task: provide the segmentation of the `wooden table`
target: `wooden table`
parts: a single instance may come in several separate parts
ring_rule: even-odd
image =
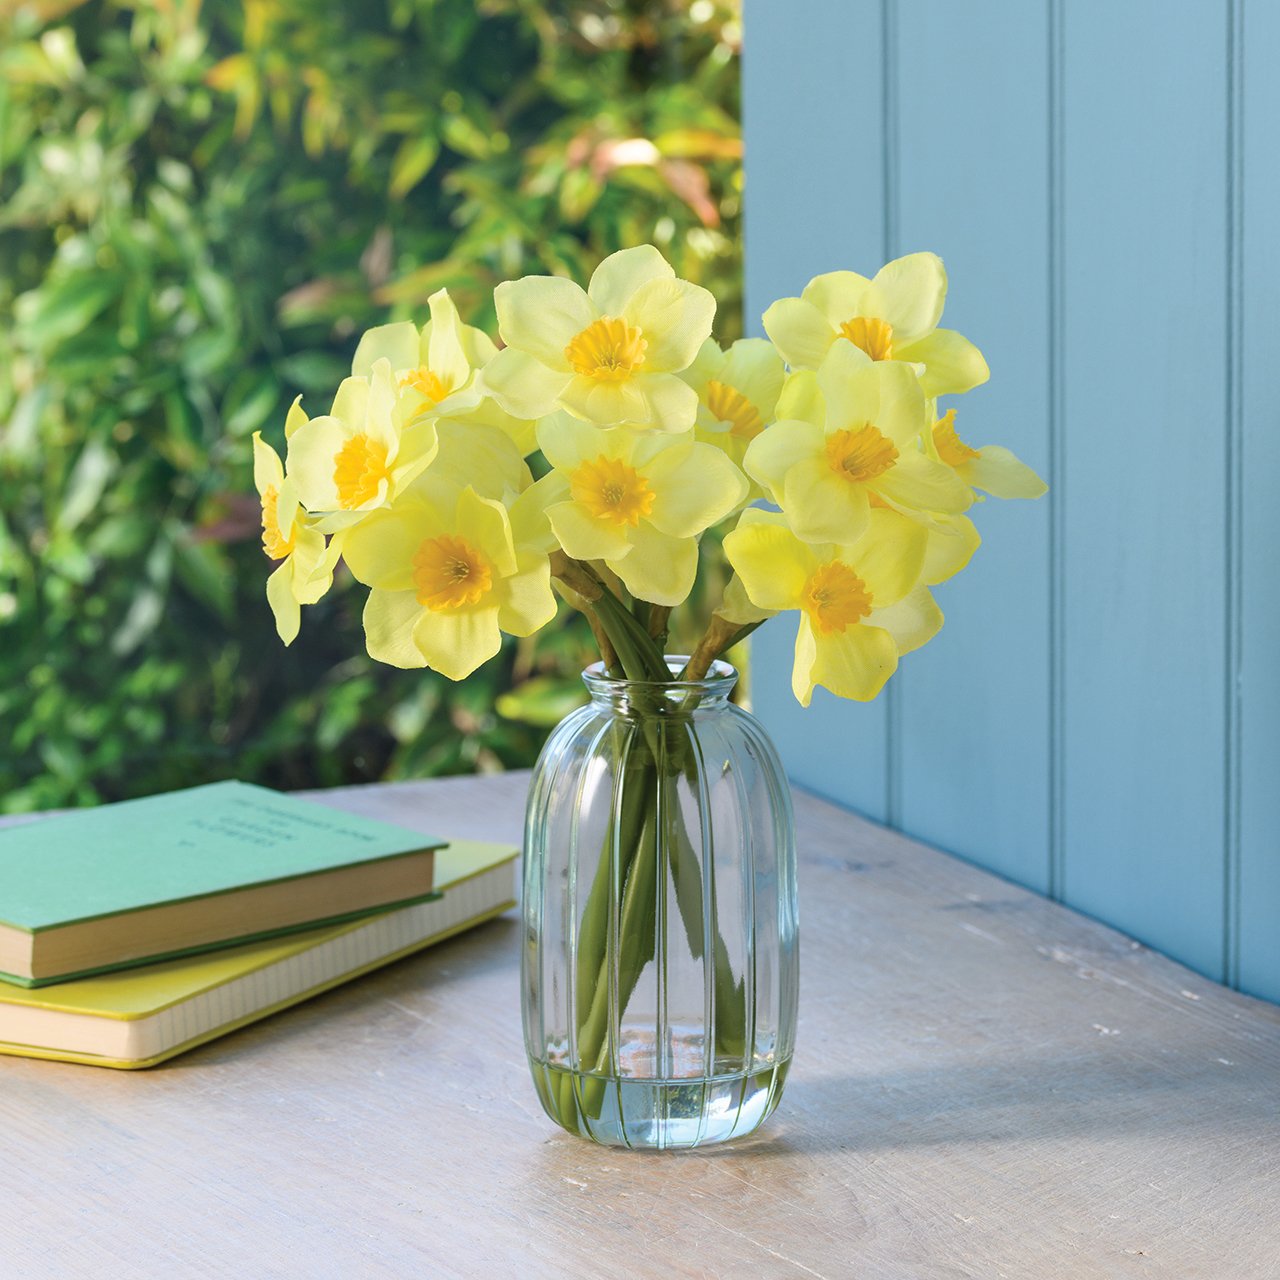
[[[739,1145],[685,1154],[639,1155],[594,1147],[560,1132],[542,1115],[525,1069],[518,1011],[516,922],[511,916],[145,1073],[0,1058],[0,1277],[180,1277],[856,1277],[860,1280],[1183,1278],[1274,1280],[1280,1276],[1280,1010],[1224,990],[1105,927],[813,798],[798,796],[803,932],[800,1046],[782,1107],[757,1136]],[[514,774],[327,792],[337,806],[461,836],[517,841],[526,777]]]

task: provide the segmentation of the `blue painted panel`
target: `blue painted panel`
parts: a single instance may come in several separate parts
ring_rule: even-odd
[[[1280,158],[1274,130],[1280,118],[1280,81],[1274,72],[1280,49],[1280,7],[1271,0],[1247,0],[1243,7],[1243,76],[1242,89],[1243,163],[1239,284],[1242,296],[1241,476],[1243,530],[1240,604],[1240,830],[1238,983],[1246,991],[1280,1001],[1280,504],[1276,497],[1276,478],[1280,476],[1280,405],[1274,373],[1280,342],[1280,313],[1276,302],[1280,278]]]
[[[951,285],[943,323],[967,334],[982,348],[993,371],[992,382],[942,406],[956,408],[959,434],[973,443],[1003,442],[1047,476],[1049,460],[1048,96],[1045,81],[1048,22],[1046,7],[1019,0],[988,0],[980,25],[966,8],[914,0],[900,5],[898,251],[933,249],[945,258]],[[970,512],[986,540],[966,573],[936,592],[948,620],[938,639],[906,660],[895,681],[901,711],[897,757],[902,827],[1043,892],[1049,889],[1049,670],[1045,659],[1049,620],[1049,505],[992,501]]]
[[[868,0],[805,0],[802,17],[792,5],[769,0],[747,0],[744,19],[744,123],[747,136],[746,299],[748,332],[761,333],[760,316],[775,297],[797,295],[813,275],[843,267],[873,271],[883,259],[885,234],[881,8]],[[789,690],[794,618],[773,620],[758,632],[753,651],[763,677],[752,684],[755,708],[772,733],[794,779],[878,819],[885,818],[885,705],[849,706],[819,692],[807,713],[797,706]]]
[[[1064,7],[1065,283],[1064,313],[1065,473],[1065,899],[1218,977],[1223,971],[1224,610],[1226,307],[1223,264],[1226,227],[1226,6],[1074,0]]]

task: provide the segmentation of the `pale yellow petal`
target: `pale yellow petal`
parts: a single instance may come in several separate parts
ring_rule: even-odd
[[[298,395],[291,405],[286,417],[284,430],[287,441],[295,431],[309,420],[308,416],[301,406],[302,395]]]
[[[930,397],[962,393],[987,381],[990,375],[986,361],[976,346],[956,331],[945,329],[938,329],[922,339],[894,352],[895,359],[922,364],[926,367],[921,379],[925,394]]]
[[[495,290],[494,299],[501,337],[506,345],[531,355],[549,368],[563,372],[571,370],[564,350],[576,335],[599,318],[600,313],[577,283],[560,277],[528,276],[518,280],[500,283]]]
[[[934,330],[942,317],[947,290],[947,275],[941,259],[934,253],[920,252],[901,257],[887,264],[877,273],[872,282],[877,299],[877,317],[893,326],[894,359],[906,359],[898,351],[899,345],[910,343]]]
[[[849,544],[857,541],[868,527],[870,507],[867,489],[862,485],[850,482],[835,472],[825,458],[817,457],[802,461],[787,472],[779,505],[783,508],[791,526],[799,537],[808,542]]]
[[[750,444],[744,456],[744,467],[748,474],[765,488],[776,500],[780,499],[785,479],[790,470],[803,461],[821,457],[825,438],[821,428],[809,422],[794,420],[782,420],[765,429]]]
[[[504,411],[518,418],[537,419],[554,410],[558,398],[572,378],[571,372],[548,368],[528,353],[509,347],[498,352],[483,369],[479,377],[480,389],[490,395]]]
[[[422,611],[413,629],[412,640],[428,666],[455,681],[465,678],[501,650],[501,636],[497,606],[484,606],[476,608],[435,611],[426,608]]]
[[[761,609],[775,611],[800,608],[803,598],[805,585],[820,562],[813,548],[805,544],[787,528],[773,523],[752,522],[742,523],[724,538],[725,553],[752,604]]]
[[[459,494],[453,526],[457,533],[486,556],[499,575],[504,577],[516,572],[516,559],[509,519],[503,502],[480,496],[473,487],[468,486]]]
[[[292,587],[292,568],[286,559],[269,575],[266,585],[266,596],[274,618],[278,635],[286,646],[290,645],[296,637],[300,628],[300,608]]]
[[[463,346],[461,321],[455,305],[444,288],[429,297],[431,327],[428,348],[428,367],[446,387],[455,392],[463,388],[470,379],[472,370]]]
[[[600,427],[626,425],[670,432],[689,430],[696,420],[698,405],[697,393],[676,375],[668,373],[636,373],[624,381],[612,382],[581,375],[574,377],[560,394],[560,402],[573,414]]]
[[[726,356],[714,338],[708,338],[701,346],[692,364],[680,374],[681,378],[701,394],[707,383],[713,379],[724,380],[721,375],[726,362]]]
[[[627,556],[631,550],[630,534],[634,531],[595,519],[573,501],[551,504],[546,510],[548,520],[560,546],[570,557],[580,560],[604,559],[614,561]]]
[[[642,472],[655,495],[648,519],[659,531],[677,537],[692,537],[727,516],[746,498],[748,485],[744,475],[723,452],[702,442],[663,450]]]
[[[306,425],[298,429],[288,441],[287,458],[287,472],[296,485],[299,500],[308,511],[314,513],[339,511],[340,503],[334,476],[336,456],[354,432],[339,418],[326,415],[310,419]]]
[[[682,603],[688,596],[694,584],[698,560],[698,548],[696,538],[675,538],[662,533],[643,520],[630,534],[630,551],[621,559],[606,558],[606,563],[622,580],[628,591],[638,599],[673,607]]]
[[[420,668],[427,665],[425,657],[414,640],[414,627],[426,611],[418,602],[413,591],[386,591],[375,589],[370,592],[363,611],[363,622],[368,653],[374,660],[400,668]]]
[[[874,362],[859,348],[848,342],[840,342],[831,348],[818,371],[817,380],[822,392],[826,410],[826,427],[828,431],[854,428],[867,423],[876,423],[879,415],[884,372],[894,366],[881,362]]]
[[[758,411],[767,424],[774,416],[786,377],[783,359],[772,344],[764,339],[746,338],[734,341],[727,354],[717,379],[738,390]]]
[[[721,604],[716,611],[716,615],[737,626],[746,626],[766,620],[774,616],[777,611],[759,608],[751,601],[739,576],[734,573],[724,590]]]
[[[413,557],[424,540],[444,531],[444,523],[439,514],[424,505],[414,504],[401,509],[385,509],[373,512],[357,525],[344,533],[343,558],[354,577],[365,585],[387,592],[409,591],[413,585]]]
[[[833,330],[838,330],[840,325],[851,318],[865,314],[864,301],[871,283],[867,278],[852,271],[842,270],[820,275],[812,279],[802,292],[802,299],[816,308],[826,319]]]
[[[783,298],[773,303],[764,313],[763,324],[766,332],[791,368],[804,368],[817,369],[837,338],[837,330],[818,308],[811,303],[800,298]]]
[[[956,469],[958,474],[967,484],[1000,499],[1035,499],[1047,492],[1047,485],[1035,471],[1020,460],[1009,449],[996,445],[988,445],[979,449],[977,458],[968,460]]]
[[[261,432],[254,432],[252,437],[254,482],[259,494],[263,494],[268,488],[274,488],[278,493],[284,478],[284,468],[276,451],[262,439]]]
[[[590,299],[601,314],[620,318],[628,302],[641,286],[653,280],[670,279],[674,277],[674,270],[656,247],[649,243],[615,252],[604,259],[597,267],[591,277],[587,292]]]
[[[861,701],[870,701],[876,697],[897,667],[897,649],[888,631],[864,623],[848,626],[844,631],[814,636],[814,659],[811,671],[812,681],[840,697]]]
[[[901,507],[923,512],[957,513],[966,510],[972,503],[972,490],[949,468],[917,451],[905,448],[891,468],[870,482],[872,488],[891,502]]]
[[[342,380],[335,395],[329,416],[338,419],[348,426],[353,433],[362,430],[368,417],[371,372],[369,376],[350,377]]]
[[[807,615],[801,613],[795,642],[792,675],[792,691],[798,702],[806,708],[810,705],[814,688],[813,669],[816,658],[816,645],[813,630]]]
[[[673,279],[653,279],[641,285],[627,302],[622,312],[623,318],[640,329],[646,343],[643,368],[645,373],[676,372],[688,368],[711,333],[716,307],[714,296],[708,290],[686,281]]]
[[[516,572],[503,580],[499,597],[499,612],[498,619],[501,629],[509,634],[520,637],[531,635],[554,618],[556,613],[556,600],[550,584],[549,564],[546,555],[529,555],[519,556]]]
[[[826,419],[826,409],[816,371],[811,369],[796,369],[787,375],[775,411],[778,420],[796,419],[822,426]]]
[[[883,362],[872,365],[874,376],[879,384],[879,405],[875,418],[869,420],[902,451],[916,449],[921,439],[928,435],[928,428],[932,422],[919,380],[911,365],[895,362]]]
[[[921,647],[937,634],[943,624],[943,614],[926,586],[917,587],[901,600],[890,607],[874,610],[866,621],[866,626],[882,628],[891,635],[900,656]]]
[[[622,430],[603,430],[566,412],[558,412],[542,419],[537,425],[537,439],[540,448],[552,466],[561,471],[572,472],[584,461],[602,456],[630,459],[634,441],[633,433]]]
[[[415,368],[419,365],[419,335],[417,327],[411,322],[405,321],[375,327],[366,331],[359,341],[352,365],[352,374],[358,378],[365,378],[371,373],[374,363],[380,359],[387,359],[392,369],[397,372]]]
[[[837,555],[854,569],[870,590],[873,610],[888,607],[905,597],[920,581],[929,537],[928,529],[899,512],[876,507],[871,512],[867,531],[856,545],[840,547]]]
[[[981,542],[977,528],[969,518],[960,515],[945,517],[935,515],[929,528],[929,538],[922,570],[922,582],[931,586],[946,581],[966,567]]]

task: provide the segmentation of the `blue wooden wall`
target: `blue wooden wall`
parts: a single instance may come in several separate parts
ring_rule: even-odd
[[[798,293],[812,274],[846,266],[871,274],[883,260],[920,248],[940,252],[952,278],[945,319],[984,348],[993,379],[963,400],[966,438],[1007,443],[1050,480],[1051,494],[1037,504],[988,502],[975,513],[986,542],[970,570],[937,592],[949,621],[931,646],[908,658],[880,702],[862,707],[819,694],[805,713],[789,697],[792,620],[774,622],[759,633],[754,698],[798,782],[1108,921],[1216,979],[1280,1000],[1280,389],[1272,372],[1280,365],[1280,5],[1271,0],[984,0],[980,6],[917,0],[746,0],[744,83],[748,327],[774,297]]]

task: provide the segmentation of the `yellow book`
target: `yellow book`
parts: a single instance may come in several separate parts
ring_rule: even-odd
[[[515,905],[515,848],[458,840],[436,854],[435,883],[444,896],[355,920],[232,948],[38,988],[0,985],[0,1053],[127,1069],[146,1068],[489,919]]]

